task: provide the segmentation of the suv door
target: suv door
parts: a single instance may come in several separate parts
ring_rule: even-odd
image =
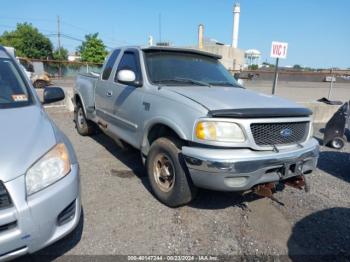
[[[112,52],[108,58],[99,80],[97,81],[96,85],[95,96],[95,100],[96,112],[98,116],[103,118],[104,120],[104,113],[108,111],[108,107],[112,98],[113,92],[113,86],[114,76],[112,76],[112,72],[113,68],[116,63],[118,58],[121,51],[120,49],[117,49]]]
[[[139,51],[136,49],[128,49],[124,51],[114,75],[113,88],[113,95],[109,101],[108,110],[107,109],[109,121],[118,136],[134,146],[138,146],[137,135],[137,130],[140,124],[140,111],[142,107],[143,93],[144,91],[142,87],[143,80],[140,63]],[[130,70],[134,72],[136,77],[135,83],[138,83],[138,86],[122,84],[118,82],[117,75],[120,70]]]

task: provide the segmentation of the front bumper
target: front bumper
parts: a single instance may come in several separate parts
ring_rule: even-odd
[[[52,185],[26,198],[25,189],[25,177],[22,176],[6,183],[5,186],[12,200],[13,206],[0,211],[0,260],[9,259],[29,253],[32,253],[53,243],[70,233],[78,224],[80,219],[81,209],[80,188],[79,167],[77,164],[71,166],[71,172],[66,176]],[[13,225],[7,228],[6,225]]]
[[[300,173],[305,174],[311,173],[316,167],[319,153],[319,143],[314,139],[310,139],[307,143],[302,146],[297,146],[292,149],[282,149],[278,152],[268,151],[255,151],[248,149],[216,149],[192,147],[183,147],[182,152],[191,177],[194,184],[198,187],[220,191],[245,191],[250,189],[256,185],[271,182],[277,182],[299,175]]]

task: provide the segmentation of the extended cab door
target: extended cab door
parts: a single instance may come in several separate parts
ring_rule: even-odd
[[[137,131],[140,125],[140,112],[142,108],[143,93],[144,91],[142,87],[143,79],[141,69],[139,51],[136,49],[131,48],[124,51],[119,61],[119,63],[115,71],[114,76],[112,92],[113,93],[111,97],[108,101],[108,106],[107,110],[108,114],[108,121],[112,126],[114,133],[127,142],[137,147],[138,146],[137,135]],[[130,70],[135,73],[136,79],[135,83],[139,85],[128,85],[118,82],[117,75],[120,70]]]
[[[95,102],[96,112],[98,116],[104,119],[105,114],[104,113],[108,111],[108,106],[110,105],[111,99],[113,99],[114,77],[112,74],[113,68],[117,61],[121,51],[120,49],[115,49],[110,55],[107,59],[106,63],[100,78],[96,83],[95,96]]]

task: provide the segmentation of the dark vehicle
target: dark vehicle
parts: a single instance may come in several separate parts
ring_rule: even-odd
[[[327,123],[326,126],[324,134],[324,144],[334,148],[337,149],[342,149],[344,146],[347,140],[345,135],[346,129],[347,126],[349,128],[350,124],[349,120],[350,112],[350,108],[349,104],[350,102],[347,102],[341,107],[339,109]]]

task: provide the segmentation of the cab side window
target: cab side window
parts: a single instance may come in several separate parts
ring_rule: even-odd
[[[120,50],[118,49],[111,54],[107,62],[104,70],[102,74],[102,80],[108,80],[112,71],[114,65],[117,59],[120,52]]]
[[[133,51],[125,51],[123,55],[118,66],[118,68],[115,77],[115,82],[117,82],[117,75],[120,70],[130,70],[134,72],[136,77],[136,81],[141,83],[142,81],[142,76],[140,68],[140,64],[138,55]]]

